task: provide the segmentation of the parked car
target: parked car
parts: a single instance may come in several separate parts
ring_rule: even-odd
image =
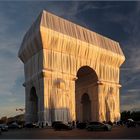
[[[1,131],[8,131],[8,125],[4,124],[0,124]]]
[[[55,124],[64,123],[61,121],[55,121],[53,122],[52,123],[52,128],[54,128]]]
[[[1,127],[0,129],[0,136],[1,134]]]
[[[139,127],[140,125],[140,121],[137,121],[136,123]]]
[[[56,130],[72,130],[72,126],[69,125],[64,123],[57,123],[52,127]]]
[[[132,119],[128,119],[126,123],[126,125],[128,128],[131,127],[136,127],[136,122]]]
[[[113,123],[110,121],[109,121],[106,123],[104,124],[108,124],[112,126],[113,126]]]
[[[27,123],[23,126],[27,128],[40,128],[38,127],[40,126],[35,123]]]
[[[120,120],[115,123],[119,126],[120,126],[124,125],[124,121]]]
[[[89,131],[99,131],[97,130],[110,131],[112,128],[112,126],[108,124],[106,124],[99,122],[90,122],[86,129]]]
[[[85,129],[87,125],[87,123],[85,122],[82,122],[78,123],[76,127],[80,129]]]
[[[22,127],[15,122],[13,123],[8,125],[8,128],[11,129],[21,129]]]

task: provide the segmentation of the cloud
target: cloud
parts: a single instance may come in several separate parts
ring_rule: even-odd
[[[23,74],[23,66],[17,57],[17,53],[19,46],[20,42],[19,38],[14,32],[10,32],[11,28],[15,26],[16,25],[16,21],[12,18],[8,17],[10,16],[5,15],[4,11],[2,12],[0,12],[0,33],[1,31],[0,38],[0,43],[1,41],[0,50],[0,105],[0,116],[5,115],[9,115],[15,113],[13,109],[14,108],[19,106],[17,105],[19,105],[23,106],[24,100],[22,100],[21,99],[19,103],[18,100],[17,95],[22,92],[24,93],[22,87],[22,85],[18,86],[21,88],[15,88],[14,93],[15,91],[16,95],[15,97],[11,91],[11,90],[16,83],[15,82],[20,76],[22,80],[22,82],[24,81]],[[22,99],[23,99],[24,95],[23,93]],[[19,83],[21,84],[21,82]]]
[[[140,92],[140,89],[129,89],[126,91],[131,92],[136,92],[134,93],[139,92]],[[129,95],[127,96],[134,96],[134,94],[132,95],[133,94]]]
[[[85,3],[85,5],[82,9],[81,8],[79,12],[83,12],[87,10],[108,10],[112,8],[117,8],[120,6],[112,3],[113,4],[105,4],[104,2],[104,4],[100,2],[96,2],[95,4],[89,2],[89,4],[87,3]]]
[[[21,41],[24,34],[38,15],[40,11],[42,11],[44,6],[44,2],[40,3],[41,6],[38,6],[38,2],[33,4],[34,3],[23,3],[23,5],[17,2],[11,3],[8,2],[6,5],[0,5],[0,33],[1,31],[0,38],[1,45],[0,48],[0,100],[0,113],[1,111],[0,117],[4,115],[8,115],[9,116],[15,114],[13,113],[17,114],[17,112],[15,112],[15,108],[22,107],[24,107],[25,101],[25,94],[24,87],[22,87],[22,83],[24,82],[24,66],[21,62],[17,56]],[[48,2],[47,4],[45,1],[45,8],[47,7],[48,9],[57,15],[67,18],[71,19],[73,18],[74,19],[78,9],[78,3],[69,2],[70,6],[61,3],[61,4],[56,5],[58,4]],[[36,11],[30,10],[32,6],[32,9],[36,9]],[[8,10],[5,9],[5,7],[8,7]],[[71,8],[68,7],[71,6]],[[64,8],[59,8],[62,7]]]
[[[139,101],[140,97],[140,89],[128,89],[125,95],[124,93],[121,97],[121,102],[122,106],[121,108],[122,112],[124,110],[132,110],[130,111],[136,110],[136,111],[140,109],[140,99]]]
[[[140,27],[140,21],[139,17],[140,13],[140,2],[130,2],[114,4],[113,2],[108,4],[106,3],[105,5],[101,3],[97,4],[93,2],[87,3],[85,1],[83,8],[80,5],[81,9],[78,15],[81,11],[83,15],[83,19],[82,17],[83,22],[87,23],[87,16],[88,18],[89,16],[88,21],[94,21],[94,25],[89,23],[90,28],[107,36],[119,41],[126,57],[126,61],[125,62],[122,66],[120,70],[121,70],[121,76],[120,81],[122,85],[121,94],[120,93],[121,99],[121,105],[122,109],[131,109],[135,108],[140,109],[140,104],[139,100],[140,98],[139,94],[140,70],[140,39],[139,41],[140,33],[139,31]],[[89,11],[92,13],[96,12],[96,14],[90,14]],[[131,97],[130,99],[130,95],[131,93]],[[98,9],[98,14],[97,12]]]
[[[21,86],[24,81],[24,68],[22,63],[17,56],[18,49],[19,49],[22,38],[27,30],[38,15],[43,9],[45,9],[57,15],[72,21],[76,23],[103,34],[114,39],[119,41],[126,57],[126,61],[121,69],[121,81],[122,85],[121,94],[121,105],[122,109],[140,109],[139,95],[140,69],[140,39],[139,41],[140,33],[139,31],[140,27],[140,21],[139,17],[140,13],[140,2],[134,2],[137,4],[130,6],[126,14],[127,8],[128,7],[120,3],[116,4],[109,2],[104,2],[104,4],[97,2],[74,2],[76,1],[68,2],[47,2],[44,1],[40,2],[9,2],[0,4],[0,44],[0,90],[0,112],[4,113],[0,115],[0,116],[14,114],[15,108],[20,107],[24,107],[24,92],[24,88]]]

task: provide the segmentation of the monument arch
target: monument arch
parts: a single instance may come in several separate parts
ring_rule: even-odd
[[[28,30],[23,39],[18,55],[24,64],[25,78],[25,83],[24,83],[26,94],[26,121],[29,122],[32,120],[32,114],[30,110],[29,96],[32,85],[35,85],[35,87],[38,99],[38,122],[46,124],[47,123],[51,124],[52,121],[58,120],[66,122],[72,121],[78,119],[83,121],[80,109],[82,105],[81,102],[81,98],[84,93],[87,93],[89,96],[86,101],[91,103],[91,120],[96,121],[117,121],[120,117],[120,108],[119,89],[121,86],[119,83],[120,67],[125,59],[124,55],[120,47],[119,43],[92,31],[61,18],[45,11],[40,13],[40,14],[29,30]],[[76,78],[82,79],[77,75],[79,69],[85,75],[85,79],[86,85],[82,91],[78,86],[78,79]],[[83,66],[86,66],[86,70],[92,72],[93,76],[88,76]],[[110,94],[110,89],[112,89],[113,94]],[[113,109],[109,107],[112,103]],[[81,81],[79,84],[83,85]],[[88,116],[84,116],[88,118]]]

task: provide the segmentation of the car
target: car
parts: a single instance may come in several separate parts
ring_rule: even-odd
[[[124,121],[120,120],[115,123],[119,126],[120,126],[124,125]]]
[[[1,134],[1,127],[0,129],[0,136]]]
[[[88,126],[85,128],[89,131],[99,131],[97,130],[110,131],[112,128],[112,126],[108,124],[106,124],[99,122],[90,122]]]
[[[64,123],[57,123],[52,127],[56,130],[72,130],[72,126],[69,125]]]
[[[140,125],[140,121],[137,121],[136,123],[139,127]]]
[[[8,128],[11,129],[21,129],[22,127],[15,122],[13,123],[8,125]]]
[[[27,128],[40,128],[38,127],[40,126],[35,123],[27,123],[23,126]]]
[[[62,123],[64,122],[61,121],[56,121],[52,122],[52,128],[54,128],[55,124]]]
[[[106,123],[104,124],[108,124],[112,126],[113,126],[113,123],[110,121],[109,121]]]
[[[87,125],[87,123],[85,122],[79,122],[76,127],[80,129],[85,129]]]
[[[4,124],[0,124],[1,131],[8,131],[8,125]]]
[[[132,119],[128,119],[126,122],[126,126],[129,128],[130,127],[136,127],[136,122]]]

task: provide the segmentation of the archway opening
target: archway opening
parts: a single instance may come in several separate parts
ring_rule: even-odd
[[[37,96],[35,87],[32,87],[30,93],[30,104],[31,102],[30,107],[31,121],[31,122],[35,123],[38,122],[38,97]]]
[[[88,66],[84,66],[80,68],[77,73],[77,78],[78,78],[75,83],[75,90],[76,108],[76,120],[79,121],[89,121],[96,120],[96,106],[97,106],[95,101],[97,97],[98,87],[97,83],[98,79],[96,72],[91,68]]]
[[[91,119],[91,102],[88,94],[86,93],[85,92],[82,96],[81,100],[82,106],[82,113],[83,121],[90,121]]]

